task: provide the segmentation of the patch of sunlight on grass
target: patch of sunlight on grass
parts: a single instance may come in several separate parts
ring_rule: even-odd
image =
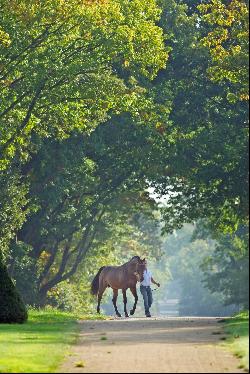
[[[70,345],[75,342],[79,328],[76,322],[77,318],[75,315],[53,310],[49,311],[45,310],[36,311],[32,310],[29,313],[29,318],[27,323],[21,325],[17,324],[0,324],[0,373],[20,373],[24,372],[31,373],[42,373],[55,371],[62,361],[64,357],[69,351]]]

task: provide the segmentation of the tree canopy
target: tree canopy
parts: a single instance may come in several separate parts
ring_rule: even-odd
[[[248,222],[248,182],[249,176],[248,159],[249,151],[248,138],[249,134],[248,125],[248,102],[244,100],[230,100],[229,94],[233,89],[238,90],[240,85],[246,86],[242,77],[234,84],[227,78],[215,79],[211,69],[215,69],[215,61],[210,48],[207,47],[207,39],[213,36],[206,14],[203,19],[197,10],[190,15],[189,9],[185,4],[172,1],[164,2],[161,25],[170,39],[168,43],[172,49],[169,62],[165,70],[159,73],[155,81],[156,98],[162,102],[168,98],[171,102],[167,128],[164,134],[166,139],[165,148],[169,150],[163,160],[163,166],[165,170],[153,178],[153,183],[158,193],[167,195],[168,199],[164,214],[167,231],[182,226],[183,222],[191,222],[201,217],[207,217],[218,229],[232,232],[242,223]],[[235,21],[245,36],[246,30],[246,22],[240,24]],[[235,44],[235,34],[228,34],[228,42]],[[242,70],[247,77],[247,69],[245,58],[242,64]],[[215,34],[217,26],[215,21],[212,29]],[[216,15],[220,17],[220,10],[215,8]],[[199,6],[204,11],[211,8]],[[244,18],[246,9],[243,5]]]
[[[34,2],[31,7],[26,0],[8,2],[1,0],[1,69],[0,74],[1,94],[0,99],[1,137],[1,169],[5,169],[9,161],[18,153],[19,157],[27,159],[29,150],[34,149],[33,136],[65,138],[70,135],[71,131],[90,132],[100,123],[106,120],[110,112],[138,111],[141,104],[141,94],[135,80],[141,75],[151,79],[157,74],[158,70],[165,67],[167,55],[163,42],[163,31],[155,24],[161,13],[155,2],[114,0],[104,1],[85,1],[79,2],[72,0],[67,2],[57,1]]]
[[[75,275],[94,265],[94,258],[100,264],[105,256],[115,262],[112,251],[120,261],[134,250],[143,251],[159,259],[161,255],[160,225],[163,234],[173,232],[187,222],[201,221],[218,240],[218,256],[213,253],[210,264],[216,264],[235,276],[233,270],[226,267],[226,240],[234,253],[247,244],[247,235],[237,240],[239,230],[248,226],[249,193],[248,188],[248,4],[239,0],[180,1],[176,0],[91,0],[75,1],[47,0],[43,2],[20,0],[0,0],[0,238],[1,263],[6,264],[26,302],[45,304],[48,297],[72,280],[76,289]],[[208,275],[208,287],[212,288],[214,284],[208,268],[204,269]],[[33,284],[32,293],[26,292],[28,282]],[[162,205],[156,203],[155,196],[161,197]],[[191,256],[194,249],[201,250],[195,246],[187,251]],[[243,264],[247,255],[244,249]]]

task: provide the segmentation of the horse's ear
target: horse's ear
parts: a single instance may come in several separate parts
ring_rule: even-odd
[[[145,258],[141,261],[145,262],[146,260],[146,258]]]

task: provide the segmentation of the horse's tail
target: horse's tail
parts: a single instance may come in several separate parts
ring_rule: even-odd
[[[102,271],[105,267],[104,265],[103,267],[101,267],[93,280],[91,284],[91,294],[96,296],[98,294],[99,286],[99,278]]]

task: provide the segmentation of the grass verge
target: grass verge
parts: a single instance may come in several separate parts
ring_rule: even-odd
[[[78,319],[96,319],[96,316],[81,316],[54,310],[30,310],[28,322],[24,324],[0,324],[0,373],[48,373],[55,372],[58,367],[62,362],[64,358],[70,351],[70,346],[76,342],[79,330]],[[98,317],[102,319],[105,317]]]
[[[240,359],[239,368],[245,369],[247,373],[249,370],[249,311],[243,312],[237,315],[226,321],[224,326],[225,332],[229,335],[224,345],[231,350],[234,354],[236,356]]]

